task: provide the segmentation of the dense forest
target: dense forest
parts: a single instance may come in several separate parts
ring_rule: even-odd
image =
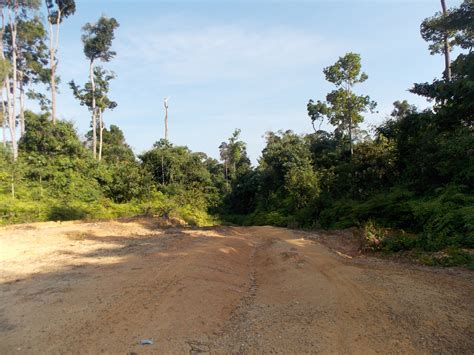
[[[431,101],[432,108],[421,111],[407,101],[394,98],[393,111],[383,124],[368,132],[360,128],[366,113],[376,111],[376,103],[367,94],[359,94],[357,84],[371,79],[362,69],[362,58],[356,53],[344,54],[319,74],[335,87],[327,96],[308,101],[308,127],[313,127],[314,133],[299,135],[290,130],[266,133],[266,144],[256,166],[252,166],[238,129],[217,148],[219,160],[161,138],[148,151],[136,156],[125,140],[122,130],[115,125],[107,126],[104,121],[105,113],[120,104],[110,97],[110,83],[116,75],[105,67],[118,54],[113,50],[114,32],[119,25],[116,19],[103,16],[83,27],[84,60],[90,64],[89,81],[81,85],[71,80],[68,84],[79,104],[87,107],[91,116],[90,131],[81,139],[72,122],[60,120],[56,111],[57,86],[61,79],[57,74],[60,52],[60,27],[75,11],[75,0],[46,0],[46,6],[38,0],[3,0],[1,4],[2,15],[0,73],[2,80],[2,116],[3,142],[0,153],[0,223],[7,224],[35,221],[110,218],[148,214],[182,219],[192,225],[210,225],[223,222],[247,225],[271,225],[295,228],[342,228],[357,227],[364,239],[366,249],[390,252],[408,252],[426,264],[472,264],[473,257],[469,250],[474,247],[474,52],[474,2],[466,0],[458,7],[436,13],[421,23],[421,35],[428,45],[431,53],[444,56],[446,66],[440,69],[440,77],[429,83],[416,83],[408,90]],[[32,112],[25,105],[36,100],[42,112]],[[335,129],[330,132],[320,130],[321,122],[329,122]]]

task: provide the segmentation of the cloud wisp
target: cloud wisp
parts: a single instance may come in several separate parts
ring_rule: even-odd
[[[285,71],[294,72],[332,57],[338,52],[339,45],[327,42],[316,34],[309,34],[298,30],[286,28],[252,29],[235,26],[217,26],[192,30],[182,30],[171,32],[164,32],[160,29],[144,28],[140,30],[124,31],[119,39],[117,47],[121,54],[120,59],[123,63],[136,63],[138,70],[158,75],[169,84],[184,84],[205,83],[224,80],[236,80],[247,81],[276,75]]]

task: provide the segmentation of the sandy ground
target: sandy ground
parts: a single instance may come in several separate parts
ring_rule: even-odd
[[[205,229],[170,228],[161,230],[153,219],[135,219],[121,222],[73,223],[45,223],[0,228],[0,354],[83,353],[141,354],[146,353],[365,353],[472,353],[474,349],[474,273],[466,270],[424,268],[364,257],[351,258],[327,243],[331,236],[269,227],[220,227]],[[139,345],[142,339],[153,339],[153,345]]]

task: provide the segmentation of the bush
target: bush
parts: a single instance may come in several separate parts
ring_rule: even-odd
[[[474,258],[472,254],[467,251],[458,248],[452,247],[441,252],[433,253],[428,255],[424,255],[419,259],[423,264],[431,266],[441,266],[445,267],[460,266],[465,266],[474,269]]]
[[[378,226],[371,220],[367,221],[362,227],[360,231],[362,249],[367,250],[380,250],[383,242],[385,238],[385,233],[384,229]]]
[[[391,236],[389,236],[383,239],[381,244],[380,249],[387,252],[394,252],[407,251],[417,247],[418,243],[418,238],[414,235],[410,235],[405,233],[402,233]]]
[[[87,218],[87,212],[81,208],[73,207],[63,205],[61,206],[56,206],[52,207],[50,212],[48,216],[48,220],[59,221],[63,221],[83,219]]]

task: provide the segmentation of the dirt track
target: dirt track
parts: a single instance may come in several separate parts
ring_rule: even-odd
[[[153,220],[89,223],[49,223],[0,228],[0,354],[75,353],[196,353],[200,352],[361,353],[387,352],[424,353],[471,353],[474,348],[474,275],[470,271],[414,267],[371,258],[347,258],[319,242],[317,235],[269,227],[224,227],[196,230],[175,228],[164,230],[158,228]],[[142,346],[139,341],[151,337],[155,344]]]

